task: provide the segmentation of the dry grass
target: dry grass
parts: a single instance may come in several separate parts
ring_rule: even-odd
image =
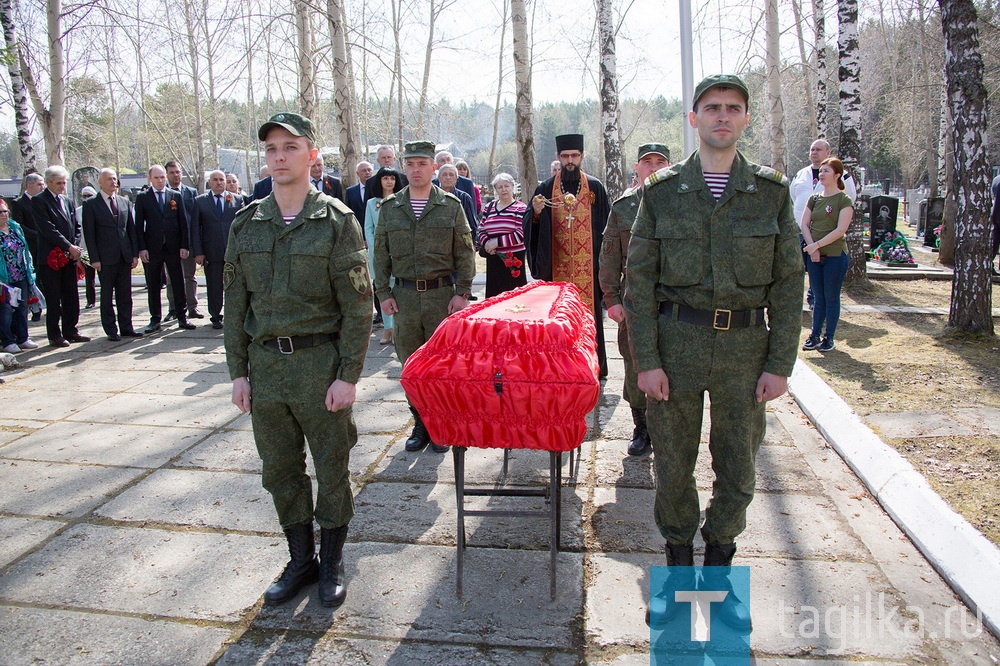
[[[944,334],[946,316],[886,313],[859,313],[843,312],[837,333],[837,349],[829,353],[801,352],[801,356],[861,415],[904,412],[935,412],[953,416],[952,410],[966,408],[1000,408],[1000,338],[985,339]],[[885,440],[911,462],[952,506],[996,544],[1000,545],[1000,444],[985,426],[973,435],[926,438],[919,437]],[[886,281],[874,283],[871,290],[844,294],[842,304],[884,305],[947,308],[950,300],[950,281]],[[808,335],[811,317],[804,312],[802,339]],[[1000,297],[1000,290],[994,290],[994,298]]]

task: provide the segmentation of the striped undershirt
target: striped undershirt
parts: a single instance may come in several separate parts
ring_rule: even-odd
[[[728,183],[730,173],[703,172],[704,179],[715,199],[719,200],[724,192]]]
[[[418,219],[420,219],[428,201],[428,198],[421,199],[411,198],[410,201],[414,215]]]
[[[286,225],[290,225],[294,220],[296,216],[292,215],[294,216],[283,216],[283,219]]]

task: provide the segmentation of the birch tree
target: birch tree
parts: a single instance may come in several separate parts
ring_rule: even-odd
[[[346,28],[341,0],[327,0],[327,15],[333,54],[334,97],[342,170],[342,178],[345,186],[354,185],[357,179],[354,167],[358,160],[358,152],[354,117],[353,92],[353,81],[349,75],[346,42]]]
[[[955,222],[956,243],[955,252],[955,266],[948,323],[949,328],[967,333],[993,335],[989,252],[990,244],[989,212],[991,207],[990,176],[987,93],[983,81],[983,62],[979,47],[977,13],[973,0],[939,0],[942,29],[945,41],[945,68],[949,105],[954,124],[954,179],[958,209]]]
[[[14,111],[15,128],[22,164],[22,170],[24,175],[37,171],[36,158],[31,138],[31,127],[28,115],[29,106],[27,89],[21,74],[21,58],[13,9],[12,0],[0,0],[0,23],[3,29],[6,51],[4,55],[10,80]]]
[[[810,62],[807,53],[803,30],[803,19],[800,0],[791,0],[800,58],[803,74],[803,79],[809,123],[809,130],[810,136],[817,136],[817,111],[813,93],[813,76],[811,72]]]
[[[527,11],[525,0],[511,0],[511,14],[513,41],[513,57],[515,69],[516,103],[515,109],[516,129],[516,141],[519,153],[519,163],[523,185],[522,196],[529,196],[538,181],[535,154],[532,111],[531,63],[528,44]]]
[[[48,165],[64,165],[64,158],[66,107],[66,62],[62,22],[63,12],[61,0],[46,0],[46,35],[48,62],[49,104],[44,102],[33,72],[38,67],[28,59],[26,52],[20,52],[21,73],[37,119],[42,130],[46,156]]]
[[[860,143],[861,115],[860,84],[860,66],[857,22],[858,14],[857,0],[838,0],[838,13],[839,89],[841,124],[838,152],[846,170],[856,176],[859,172],[861,148]],[[846,235],[850,263],[844,284],[866,284],[868,280],[863,234],[863,219],[859,198],[855,203],[855,214]]]
[[[506,27],[508,19],[509,0],[504,0],[502,4],[501,30],[499,44],[498,69],[497,86],[493,118],[493,130],[488,165],[487,177],[491,179],[494,174],[501,104],[504,76]]]
[[[294,0],[294,12],[297,43],[298,77],[298,105],[301,114],[310,119],[315,119],[315,66],[313,60],[313,39],[311,21],[312,10],[307,0]]]
[[[430,76],[432,55],[435,43],[435,28],[438,18],[445,9],[454,4],[455,0],[429,0],[429,14],[427,28],[427,40],[425,50],[423,73],[419,98],[417,130],[417,137],[424,136],[424,123],[427,104],[428,88]]]
[[[615,34],[615,27],[611,4],[613,0],[598,0],[598,23],[600,46],[600,93],[605,165],[605,185],[612,201],[624,192],[626,185],[624,175],[624,164],[622,152],[621,125],[618,100]]]
[[[786,146],[783,106],[781,92],[780,47],[777,0],[767,0],[765,22],[767,97],[770,129],[770,166],[783,174],[786,170]]]
[[[828,132],[827,109],[827,84],[825,10],[823,0],[813,0],[814,42],[814,47],[816,62],[816,130],[815,137],[820,138],[826,138]]]

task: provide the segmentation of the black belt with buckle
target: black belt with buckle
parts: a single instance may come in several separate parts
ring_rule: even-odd
[[[283,354],[292,354],[298,349],[303,349],[334,341],[339,338],[339,333],[331,334],[318,334],[295,336],[284,336],[264,341],[260,343],[267,347],[277,350]]]
[[[413,289],[419,292],[431,290],[454,285],[455,281],[453,277],[451,275],[435,279],[423,279],[411,280],[397,277],[395,281],[395,286],[401,286],[408,289]]]
[[[717,330],[728,330],[732,328],[743,328],[751,326],[762,325],[765,320],[765,308],[735,311],[725,309],[707,310],[697,309],[681,304],[666,301],[659,303],[659,313],[673,317],[682,322],[711,327]]]

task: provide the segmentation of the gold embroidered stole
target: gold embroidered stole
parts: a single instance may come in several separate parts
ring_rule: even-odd
[[[580,172],[580,190],[576,196],[563,194],[561,183],[561,172],[555,175],[551,199],[552,229],[552,281],[571,282],[580,288],[582,300],[593,310],[595,289],[594,278],[593,234],[591,220],[594,195],[590,190],[585,173]]]

